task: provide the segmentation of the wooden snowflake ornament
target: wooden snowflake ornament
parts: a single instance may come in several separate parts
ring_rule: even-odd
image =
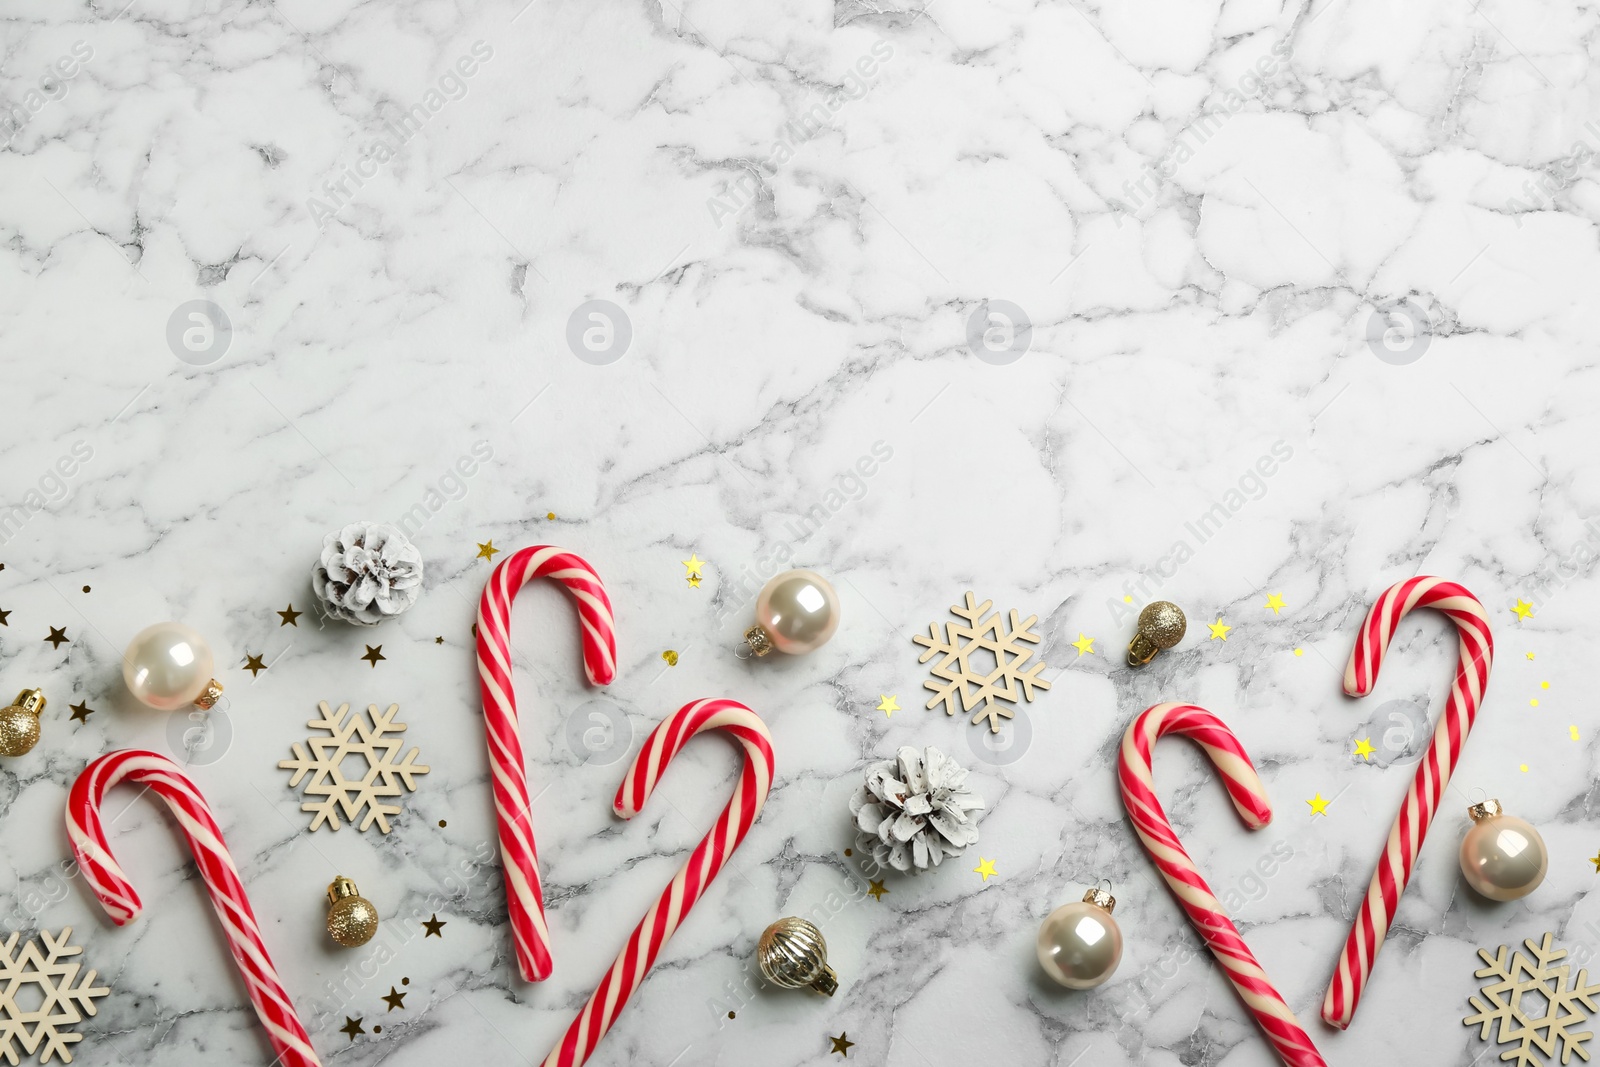
[[[0,1059],[13,1066],[20,1062],[17,1045],[23,1054],[32,1055],[43,1045],[40,1063],[48,1063],[55,1054],[65,1063],[73,1061],[68,1046],[82,1040],[83,1035],[63,1029],[97,1013],[92,999],[109,995],[110,988],[93,986],[97,971],[91,970],[78,981],[79,963],[65,960],[82,953],[82,948],[68,945],[72,928],[66,927],[57,936],[44,929],[39,936],[45,947],[42,953],[37,942],[29,940],[20,953],[14,953],[21,934],[13,933],[0,940]],[[30,986],[37,987],[40,1001],[36,1008],[26,1011],[18,1004],[17,993]]]
[[[1038,676],[1046,666],[1040,661],[1024,670],[1024,664],[1035,654],[1033,649],[1018,646],[1018,642],[1037,644],[1041,638],[1031,629],[1037,621],[1036,614],[1020,620],[1017,610],[1010,610],[1010,629],[1003,629],[999,613],[988,614],[993,602],[988,600],[978,604],[972,591],[965,592],[965,605],[953,605],[949,611],[966,621],[966,625],[947,623],[944,637],[937,623],[930,623],[929,634],[913,636],[914,642],[927,648],[918,661],[924,663],[939,655],[939,661],[931,670],[934,678],[922,684],[935,694],[925,706],[931,710],[943,702],[948,715],[956,714],[958,697],[964,713],[982,705],[970,721],[975,724],[987,718],[991,732],[999,733],[1001,718],[1013,718],[1011,709],[994,704],[997,699],[1016,704],[1020,699],[1033,700],[1035,689],[1049,690],[1051,684]],[[992,657],[995,668],[986,671],[987,662],[974,663],[974,658],[982,653]]]
[[[1581,968],[1569,983],[1570,965],[1557,965],[1568,953],[1552,947],[1552,933],[1546,933],[1538,945],[1531,938],[1523,941],[1532,958],[1520,952],[1512,954],[1507,946],[1500,946],[1493,955],[1481,948],[1479,954],[1486,966],[1474,972],[1478,979],[1492,979],[1468,1000],[1476,1012],[1462,1020],[1466,1026],[1479,1026],[1479,1039],[1488,1039],[1492,1028],[1496,1044],[1516,1044],[1500,1054],[1500,1061],[1512,1061],[1520,1067],[1541,1067],[1545,1056],[1556,1056],[1559,1043],[1559,1063],[1568,1064],[1575,1053],[1586,1062],[1591,1058],[1584,1044],[1593,1037],[1592,1031],[1574,1031],[1573,1027],[1584,1024],[1596,1007],[1595,996],[1600,993],[1600,985],[1588,985],[1586,971]]]
[[[383,834],[391,831],[386,817],[400,813],[400,805],[383,803],[385,799],[402,796],[401,782],[407,791],[415,791],[415,776],[428,773],[430,768],[415,762],[420,750],[413,748],[401,758],[402,741],[398,735],[407,730],[406,724],[393,721],[399,709],[395,703],[382,712],[374,703],[363,713],[347,716],[351,705],[345,703],[334,712],[326,701],[318,703],[322,718],[308,721],[309,728],[327,731],[328,736],[308,738],[310,756],[299,742],[293,745],[294,758],[279,762],[279,768],[295,771],[289,783],[293,789],[310,773],[311,779],[304,792],[310,799],[301,809],[314,815],[309,828],[314,832],[326,822],[335,831],[340,828],[339,813],[352,823],[365,812],[358,829],[365,831],[375,822]],[[351,754],[365,760],[365,771],[359,779],[346,778],[344,763]]]

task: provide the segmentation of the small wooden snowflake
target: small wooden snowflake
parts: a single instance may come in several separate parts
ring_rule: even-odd
[[[43,1045],[40,1063],[48,1063],[55,1054],[65,1063],[73,1061],[68,1046],[82,1040],[83,1035],[61,1028],[81,1022],[84,1015],[96,1015],[93,998],[109,996],[110,988],[93,986],[97,972],[91,969],[78,981],[80,963],[65,960],[82,953],[82,948],[68,945],[72,929],[66,926],[58,936],[42,930],[39,936],[45,947],[42,953],[37,942],[29,940],[20,954],[13,954],[21,934],[13,933],[0,942],[0,1058],[10,1065],[20,1063],[15,1044],[30,1056]],[[36,986],[41,999],[34,1010],[24,1010],[17,1002],[17,993],[28,986]]]
[[[1592,1031],[1573,1031],[1572,1027],[1585,1023],[1596,1008],[1595,995],[1600,993],[1600,985],[1588,985],[1586,971],[1580,968],[1575,979],[1569,981],[1571,966],[1556,966],[1568,953],[1552,947],[1552,933],[1546,933],[1539,945],[1529,938],[1523,942],[1533,958],[1500,945],[1493,956],[1484,948],[1477,951],[1486,965],[1474,973],[1478,979],[1493,979],[1468,1000],[1477,1011],[1463,1020],[1466,1026],[1480,1026],[1480,1039],[1488,1039],[1492,1028],[1498,1027],[1494,1040],[1499,1044],[1517,1043],[1517,1047],[1502,1052],[1501,1061],[1513,1061],[1520,1067],[1540,1067],[1545,1062],[1540,1055],[1554,1056],[1560,1043],[1560,1064],[1568,1064],[1575,1053],[1586,1062],[1590,1057],[1584,1043],[1594,1037]]]
[[[295,758],[279,762],[279,768],[294,771],[289,785],[296,788],[308,773],[312,777],[304,792],[310,799],[301,809],[314,815],[309,828],[314,831],[326,823],[338,831],[340,813],[353,824],[365,812],[358,828],[364,831],[376,822],[383,834],[391,831],[386,817],[400,813],[400,805],[383,803],[384,798],[400,798],[402,782],[407,791],[415,791],[415,776],[428,773],[430,768],[415,762],[420,751],[414,747],[400,759],[402,742],[398,735],[408,729],[405,723],[394,722],[399,707],[396,703],[384,711],[370,704],[366,714],[349,715],[350,704],[343,704],[334,712],[326,701],[318,703],[322,718],[309,721],[307,726],[325,731],[329,736],[308,738],[309,754],[300,742],[291,746]],[[360,756],[366,767],[361,777],[353,780],[345,776],[344,762],[349,755]]]
[[[936,694],[925,705],[930,710],[943,703],[948,715],[956,715],[958,698],[963,712],[977,711],[970,722],[975,724],[988,719],[990,732],[999,733],[1001,718],[1013,718],[1012,710],[995,704],[996,699],[1014,703],[1020,699],[1033,700],[1035,688],[1048,690],[1051,684],[1038,676],[1045,666],[1041,661],[1023,669],[1035,650],[1018,646],[1018,642],[1037,644],[1041,639],[1032,629],[1038,618],[1035,614],[1021,620],[1016,610],[1010,610],[1009,628],[1003,628],[999,613],[988,614],[993,602],[988,600],[978,604],[972,591],[965,592],[965,606],[953,605],[949,611],[967,621],[965,626],[947,622],[945,635],[941,635],[939,623],[930,623],[929,634],[913,636],[914,642],[927,648],[918,661],[924,663],[937,656],[941,657],[931,670],[933,678],[922,684]],[[987,654],[994,662],[993,670],[986,670],[987,662],[974,663],[974,658]]]

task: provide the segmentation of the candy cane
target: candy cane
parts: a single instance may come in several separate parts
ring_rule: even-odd
[[[1184,910],[1285,1064],[1295,1067],[1325,1067],[1325,1062],[1295,1016],[1273,986],[1178,839],[1152,786],[1152,750],[1158,738],[1170,734],[1189,737],[1201,746],[1221,775],[1233,804],[1250,829],[1261,829],[1271,820],[1271,806],[1263,786],[1242,746],[1227,726],[1212,713],[1193,705],[1170,703],[1150,706],[1127,728],[1121,747],[1118,775],[1125,808],[1140,839]]]
[[[608,685],[615,677],[616,643],[611,604],[598,574],[579,556],[551,546],[532,546],[511,554],[493,571],[480,600],[477,627],[477,653],[509,910],[519,970],[526,981],[542,981],[550,975],[552,964],[536,848],[529,813],[531,804],[520,737],[512,673],[509,625],[512,602],[520,587],[537,577],[550,577],[560,582],[576,600],[580,612],[585,670],[592,684]]]
[[[655,962],[659,952],[747,834],[765,802],[773,778],[774,760],[770,735],[758,715],[740,703],[722,698],[688,703],[655,728],[635,758],[615,797],[614,809],[621,818],[631,818],[643,808],[668,763],[693,736],[705,730],[724,729],[743,746],[746,758],[734,793],[714,825],[633,931],[632,935],[558,1045],[544,1061],[544,1067],[578,1067],[586,1061]]]
[[[167,803],[187,840],[258,1015],[282,1067],[318,1067],[319,1062],[308,1037],[272,965],[244,887],[220,829],[200,792],[171,760],[150,751],[122,750],[104,755],[91,762],[72,785],[66,812],[66,829],[80,870],[114,923],[120,927],[137,917],[142,907],[139,896],[111,854],[101,818],[101,805],[107,792],[122,781],[143,784]]]
[[[1362,697],[1372,692],[1384,656],[1398,622],[1415,607],[1430,607],[1445,613],[1455,625],[1460,643],[1455,677],[1429,749],[1419,766],[1389,834],[1387,844],[1348,937],[1323,1001],[1323,1020],[1342,1029],[1349,1027],[1377,955],[1386,937],[1437,807],[1453,772],[1487,686],[1493,655],[1493,641],[1484,607],[1472,593],[1457,583],[1425,575],[1395,584],[1379,596],[1364,621],[1345,672],[1344,689],[1351,696]]]

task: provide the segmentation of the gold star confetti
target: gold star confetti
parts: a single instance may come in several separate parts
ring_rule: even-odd
[[[362,1019],[346,1017],[346,1023],[344,1027],[340,1028],[340,1032],[344,1033],[349,1036],[350,1040],[353,1042],[356,1036],[365,1033],[362,1023]]]
[[[1541,681],[1540,685],[1541,689],[1546,689],[1546,690],[1550,688],[1550,682],[1546,680],[1547,681]]]
[[[11,610],[0,610],[0,625],[9,626],[8,619]]]
[[[262,655],[254,655],[247,653],[247,662],[243,668],[250,671],[253,677],[257,677],[260,671],[267,669],[267,665],[263,661]]]
[[[678,653],[674,650],[669,649],[661,653],[661,658],[671,667],[676,666],[679,661]]]
[[[1570,736],[1573,741],[1579,741],[1579,731],[1577,726],[1574,724],[1569,726]]]
[[[436,636],[435,643],[440,645],[444,644],[444,639],[442,635],[440,636]]]
[[[1316,815],[1325,815],[1329,801],[1321,797],[1320,792],[1317,792],[1312,799],[1306,801],[1311,809],[1311,814]]]
[[[869,884],[868,895],[871,895],[876,900],[880,901],[884,895],[890,892],[885,886],[883,880],[872,880]],[[1600,870],[1599,866],[1596,870]]]
[[[831,1044],[830,1052],[837,1053],[847,1058],[849,1054],[847,1050],[855,1044],[847,1039],[847,1032],[842,1032],[839,1037],[829,1037]]]
[[[1594,864],[1596,873],[1600,873],[1600,854],[1598,854],[1589,861]]]
[[[365,645],[366,653],[360,658],[365,661],[369,662],[371,666],[375,669],[377,662],[387,659],[381,652],[382,644],[378,646]]]
[[[1266,602],[1262,607],[1272,610],[1275,615],[1280,613],[1281,609],[1286,606],[1282,598],[1281,594],[1274,593],[1269,595]]]
[[[1531,661],[1535,659],[1535,653],[1531,651],[1525,653],[1527,659]]]
[[[95,713],[95,709],[92,709],[87,706],[86,701],[81,701],[77,704],[69,705],[72,720],[86,723],[89,716]]]
[[[1214,640],[1219,639],[1226,641],[1228,632],[1233,628],[1224,624],[1222,617],[1220,615],[1216,622],[1211,624],[1207,624],[1210,631],[1210,639]]]
[[[697,575],[691,575],[686,579],[689,586],[696,589],[700,587],[702,580],[701,576]]]
[[[1519,620],[1524,620],[1533,617],[1533,605],[1519,598],[1511,610],[1518,616]]]
[[[686,576],[702,576],[703,568],[706,561],[700,560],[696,553],[692,552],[690,560],[681,561],[686,568]]]
[[[997,876],[997,871],[992,860],[980,857],[980,861],[979,866],[973,869],[974,873],[979,873],[985,883],[993,876]]]
[[[1354,750],[1354,754],[1361,757],[1365,760],[1370,760],[1370,756],[1375,750],[1370,741],[1370,738],[1363,738],[1358,740]]]
[[[60,643],[69,643],[70,639],[65,635],[65,627],[57,627],[51,626],[49,635],[44,640],[52,643],[53,648],[59,648]]]
[[[1077,649],[1079,657],[1087,653],[1092,654],[1096,651],[1093,646],[1094,639],[1086,636],[1080,631],[1078,640],[1070,644]]]
[[[385,1001],[388,1006],[387,1011],[392,1011],[398,1009],[404,1009],[404,999],[407,993],[397,991],[395,987],[391,985],[390,993],[380,998]]]
[[[422,924],[426,930],[425,937],[435,936],[442,939],[442,928],[448,922],[438,920],[435,912],[428,921],[424,921]]]
[[[304,612],[296,611],[290,602],[284,610],[276,612],[281,617],[280,627],[284,625],[289,625],[298,626],[297,619]]]
[[[475,558],[479,558],[492,561],[492,556],[503,550],[494,548],[492,539],[484,543],[477,543],[478,552]]]
[[[901,709],[898,703],[897,696],[880,694],[880,702],[875,709],[885,713],[887,717],[892,717],[892,713]]]

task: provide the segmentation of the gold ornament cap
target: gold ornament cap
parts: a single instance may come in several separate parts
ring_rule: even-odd
[[[211,710],[219,700],[223,692],[223,686],[214,679],[210,679],[200,693],[192,703],[203,710]]]
[[[1085,902],[1100,908],[1109,914],[1113,912],[1116,904],[1116,899],[1110,892],[1097,886],[1087,891],[1082,899]]]
[[[1140,667],[1150,662],[1156,654],[1177,644],[1186,633],[1186,619],[1182,610],[1175,604],[1165,601],[1156,601],[1147,605],[1141,612],[1138,619],[1138,631],[1128,647],[1127,662],[1130,667]]]
[[[23,689],[10,706],[0,709],[0,756],[15,757],[23,755],[32,750],[40,736],[39,716],[47,702],[40,689]]]
[[[759,625],[754,625],[745,632],[743,636],[753,655],[757,657],[766,656],[774,650],[774,645],[765,629]]]
[[[342,947],[359,947],[370,941],[377,931],[379,918],[376,908],[359,893],[356,883],[341,874],[328,886],[327,895],[330,905],[327,920],[327,929],[331,938]]]
[[[1468,809],[1469,816],[1475,823],[1484,819],[1501,816],[1504,811],[1498,799],[1489,799],[1483,802],[1472,804]]]
[[[789,916],[771,924],[761,935],[757,950],[759,966],[764,976],[776,986],[795,989],[806,987],[831,997],[838,988],[837,974],[826,962],[826,942],[818,928],[807,920]]]

